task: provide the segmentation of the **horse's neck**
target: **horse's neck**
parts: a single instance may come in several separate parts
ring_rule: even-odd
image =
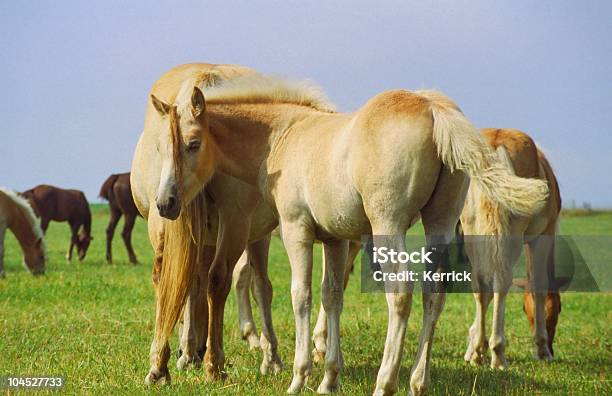
[[[295,122],[317,112],[310,108],[302,106],[283,104],[250,104],[225,106],[218,111],[211,112],[211,120],[210,129],[214,140],[216,155],[217,169],[252,185],[257,185],[260,169],[274,144]]]
[[[15,204],[12,214],[11,219],[7,227],[12,231],[22,248],[25,249],[32,247],[35,241],[36,236],[32,228],[34,226],[29,221],[27,217],[23,212],[22,208]]]

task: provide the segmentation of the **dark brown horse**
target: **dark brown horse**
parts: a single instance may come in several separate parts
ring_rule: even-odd
[[[116,227],[122,215],[125,217],[124,225],[122,233],[122,237],[129,255],[130,262],[136,265],[137,259],[132,246],[131,239],[132,230],[135,223],[136,217],[140,215],[134,203],[131,190],[130,181],[130,173],[114,174],[108,177],[102,186],[99,195],[103,199],[108,200],[110,209],[110,220],[106,232],[107,241],[106,248],[106,257],[108,262],[112,264],[112,241]]]
[[[61,222],[68,221],[71,231],[71,239],[67,255],[67,260],[71,260],[74,246],[76,246],[79,262],[84,259],[88,248],[93,237],[91,235],[91,214],[88,202],[82,191],[71,189],[64,189],[48,185],[39,185],[21,194],[29,201],[37,216],[41,218],[41,228],[45,233],[51,220]]]

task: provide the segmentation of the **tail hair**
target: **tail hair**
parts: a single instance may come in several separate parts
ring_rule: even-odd
[[[477,130],[463,114],[453,101],[442,93],[434,91],[418,91],[415,93],[430,100],[430,107],[434,121],[433,132],[433,137],[440,159],[451,171],[458,170],[466,172],[469,177],[492,201],[501,205],[513,213],[520,215],[531,215],[542,208],[548,196],[548,186],[546,182],[538,179],[522,178],[515,175],[495,154]]]
[[[189,204],[182,208],[181,214],[175,221],[164,221],[164,244],[159,282],[156,288],[157,296],[156,341],[163,343],[170,337],[174,327],[179,318],[195,275],[196,269],[203,257],[206,216],[206,202],[204,194],[198,194]]]
[[[99,197],[106,200],[110,200],[111,190],[114,184],[119,176],[118,174],[111,174],[105,181],[101,187],[99,194]]]

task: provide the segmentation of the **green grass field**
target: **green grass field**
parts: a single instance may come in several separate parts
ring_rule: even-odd
[[[294,325],[290,299],[290,270],[281,242],[274,237],[271,251],[270,274],[274,287],[273,314],[285,370],[277,376],[259,375],[260,352],[250,352],[239,336],[235,298],[232,291],[226,311],[225,344],[227,379],[223,382],[209,383],[204,380],[202,371],[178,372],[174,369],[176,361],[174,351],[170,363],[173,385],[151,390],[142,384],[148,369],[148,352],[154,324],[154,295],[150,276],[152,255],[144,221],[138,219],[134,234],[134,245],[141,264],[137,266],[130,265],[118,231],[114,246],[115,265],[107,265],[104,258],[105,228],[108,217],[106,205],[94,205],[93,240],[85,262],[66,263],[65,255],[70,235],[66,224],[53,223],[47,234],[49,262],[46,276],[34,278],[21,265],[21,254],[11,233],[7,235],[5,264],[8,277],[0,282],[0,375],[61,375],[66,377],[66,391],[71,394],[138,394],[151,393],[174,394],[283,394],[290,383],[294,343]],[[474,309],[472,296],[468,294],[450,294],[437,329],[432,362],[430,394],[468,395],[473,394],[612,394],[612,312],[612,296],[608,294],[567,293],[562,296],[563,308],[557,333],[554,362],[546,364],[532,360],[530,335],[519,294],[510,294],[506,319],[507,353],[511,366],[504,372],[472,367],[463,361],[467,330],[473,318]],[[345,364],[342,380],[342,392],[348,395],[369,394],[373,391],[386,331],[386,305],[383,294],[363,294],[356,275],[346,291],[342,322],[342,342]],[[612,235],[612,212],[563,218],[561,234]],[[407,334],[400,383],[400,394],[406,394],[421,321],[421,298],[415,296]],[[323,374],[322,366],[316,365],[308,384],[310,393],[318,386]],[[316,248],[315,278],[318,282],[320,271],[320,250]],[[314,306],[318,305],[319,285],[314,285]],[[177,342],[174,336],[172,346],[175,351]]]

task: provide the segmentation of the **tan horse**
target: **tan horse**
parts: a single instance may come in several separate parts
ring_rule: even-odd
[[[534,283],[531,293],[527,293],[525,299],[525,309],[528,316],[535,317],[534,333],[535,357],[541,360],[552,360],[552,342],[560,308],[559,281],[554,276],[554,241],[561,204],[558,184],[550,164],[528,135],[520,131],[511,129],[483,129],[482,134],[501,160],[520,177],[542,180],[549,185],[550,194],[542,209],[528,216],[516,216],[505,208],[493,202],[484,194],[476,183],[471,183],[461,217],[461,223],[465,237],[465,250],[472,265],[473,283],[478,292],[474,293],[476,304],[476,318],[469,332],[469,343],[464,359],[473,364],[480,364],[484,362],[487,347],[485,325],[487,308],[492,299],[494,307],[491,335],[488,344],[492,354],[491,368],[505,369],[508,365],[505,353],[504,319],[505,299],[512,282],[512,268],[520,256],[521,248],[525,243],[527,259],[527,271]]]
[[[46,260],[46,249],[42,230],[36,217],[30,205],[27,201],[12,191],[0,188],[0,278],[5,277],[4,266],[4,241],[6,229],[10,229],[12,231],[20,245],[23,252],[25,264],[32,274],[37,275],[44,273]]]
[[[170,103],[152,96],[155,109],[177,127],[178,137],[170,132],[160,152],[175,169],[162,174],[157,204],[167,217],[177,216],[177,202],[183,205],[196,195],[215,171],[229,174],[257,188],[279,215],[282,236],[292,267],[292,300],[296,322],[296,349],[292,383],[287,391],[294,394],[302,389],[311,371],[311,362],[309,346],[312,260],[312,245],[315,239],[323,240],[326,268],[321,299],[327,315],[328,335],[324,378],[317,391],[325,394],[336,390],[343,362],[339,342],[339,318],[342,307],[343,275],[349,240],[358,240],[365,234],[394,236],[391,247],[403,252],[405,231],[421,216],[429,245],[443,246],[450,242],[464,202],[469,176],[496,202],[519,214],[529,214],[540,208],[547,195],[546,183],[516,177],[494,159],[488,146],[451,100],[437,92],[391,91],[378,95],[354,114],[335,114],[316,88],[294,85],[258,76],[228,82],[217,88],[193,87]],[[389,321],[383,359],[377,380],[375,394],[389,394],[397,390],[404,336],[412,298],[411,290],[387,289]],[[414,394],[423,394],[429,380],[429,364],[434,329],[445,300],[445,293],[424,293],[424,323],[410,386]],[[180,312],[182,300],[161,299],[163,317],[159,318],[161,332],[168,334]],[[169,287],[168,295],[181,297],[178,291],[191,276],[193,261],[170,271],[179,281],[161,281],[159,288]],[[210,363],[220,367],[223,355],[214,355]],[[225,227],[221,218],[220,230]]]
[[[172,323],[176,322],[183,302],[185,302],[184,323],[180,336],[180,347],[182,354],[177,362],[179,369],[199,364],[198,352],[205,348],[207,361],[222,361],[222,333],[211,329],[222,328],[223,306],[217,303],[220,296],[229,291],[222,279],[225,273],[231,273],[230,263],[237,261],[248,238],[252,243],[248,249],[257,253],[261,242],[277,224],[269,209],[260,203],[260,195],[252,187],[223,174],[215,174],[208,184],[205,192],[193,191],[185,195],[183,215],[179,216],[180,203],[163,202],[165,192],[160,193],[160,183],[181,174],[180,169],[176,173],[171,153],[162,150],[178,147],[172,142],[175,117],[161,116],[151,101],[147,108],[144,129],[135,151],[131,174],[132,193],[138,210],[148,222],[149,236],[155,251],[154,281],[157,291],[156,335],[151,346],[150,358],[151,367],[145,383],[170,382],[167,364],[170,354],[168,339],[172,326],[160,319],[167,317],[164,302],[169,299],[179,304],[178,311],[172,312]],[[173,102],[183,86],[191,88],[194,84],[210,86],[220,83],[229,77],[255,73],[252,69],[231,65],[190,64],[177,67],[164,74],[153,86],[150,93]],[[260,305],[262,317],[270,319],[262,332],[261,343],[264,354],[261,372],[275,372],[281,369],[282,363],[277,352],[277,342],[271,320],[270,303]],[[267,260],[254,260],[262,266],[256,268],[256,278],[267,296],[272,296],[271,284],[267,276]],[[253,232],[248,229],[241,234],[232,234],[232,222],[249,219],[254,211]],[[225,244],[214,249],[204,247],[216,245],[217,239],[229,242],[233,252],[234,240],[241,248],[234,258],[227,252]],[[189,263],[195,282],[184,274],[179,280],[173,271],[185,262]],[[222,364],[206,364],[208,377],[218,377],[222,372]],[[213,288],[208,288],[208,270],[211,266],[216,269],[212,272]],[[177,287],[168,296],[167,282],[178,282]],[[218,231],[217,211],[226,226]],[[210,316],[210,320],[194,320],[199,315]],[[205,299],[208,291],[211,295],[208,308]],[[176,221],[163,220],[159,212]]]

